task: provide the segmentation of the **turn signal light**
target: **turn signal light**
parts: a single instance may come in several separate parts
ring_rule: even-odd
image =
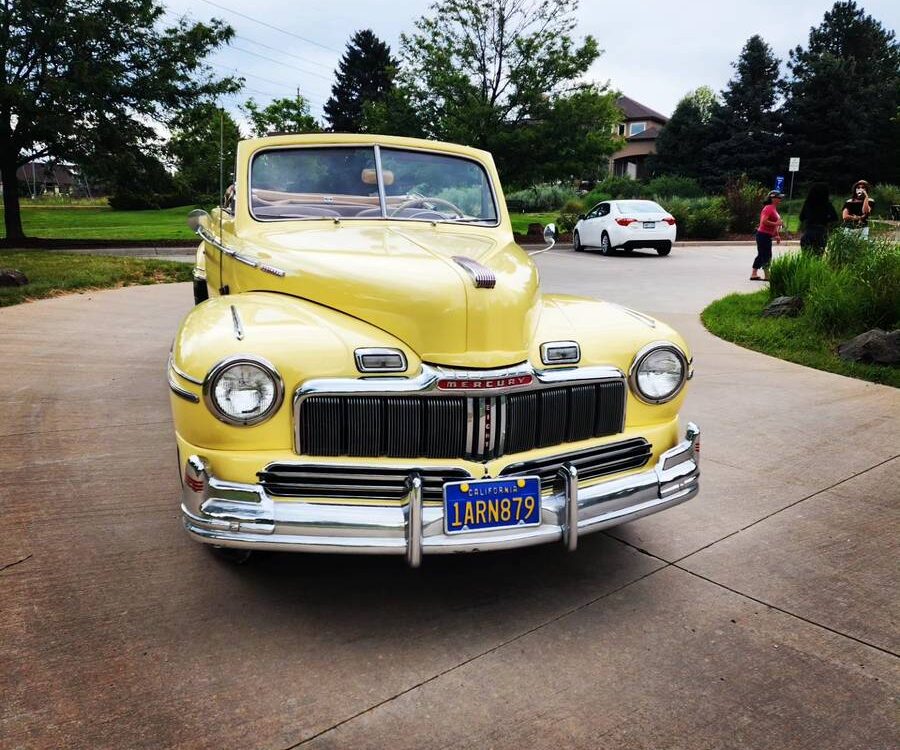
[[[667,217],[662,220],[665,222],[669,225],[675,225],[676,221],[674,217]]]
[[[616,223],[622,226],[627,226],[637,221],[637,219],[631,218],[617,218]]]

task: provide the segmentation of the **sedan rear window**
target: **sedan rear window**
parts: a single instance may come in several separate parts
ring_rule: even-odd
[[[652,201],[632,200],[627,201],[618,201],[617,205],[621,213],[647,214],[666,213],[666,211],[658,204]]]

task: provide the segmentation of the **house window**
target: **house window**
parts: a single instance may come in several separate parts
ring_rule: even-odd
[[[629,136],[633,136],[638,134],[646,130],[646,122],[634,122],[629,124]]]
[[[624,136],[626,131],[626,127],[624,123],[620,123],[617,127],[617,131],[619,136]]]

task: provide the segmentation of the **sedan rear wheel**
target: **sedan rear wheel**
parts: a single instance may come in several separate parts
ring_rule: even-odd
[[[670,254],[672,247],[672,243],[668,241],[665,245],[657,247],[657,251],[660,256],[667,256]]]
[[[608,234],[604,231],[601,238],[601,243],[600,250],[602,255],[608,255],[612,249],[610,239]]]

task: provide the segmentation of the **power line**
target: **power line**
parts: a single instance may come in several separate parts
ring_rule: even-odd
[[[237,68],[225,66],[217,63],[210,63],[209,64],[228,72],[233,73],[240,77],[244,77],[245,76],[257,79],[264,82],[294,90],[296,87],[296,83],[289,83],[282,81],[278,81],[261,76],[254,73],[242,72]],[[312,97],[304,97],[308,99]]]
[[[210,0],[200,0],[207,4],[251,21],[258,24],[280,32],[287,35],[321,48],[335,53],[342,54],[340,50],[332,48],[279,27],[259,20],[253,17],[219,4]]]
[[[314,76],[330,82],[332,79],[328,76],[294,67],[276,59],[239,47],[233,45],[229,45],[229,48],[263,59],[304,74]]]
[[[285,55],[295,58],[306,63],[314,65],[328,70],[332,70],[333,66],[322,63],[313,60],[257,41],[248,37],[239,34],[235,34],[235,38],[239,39],[279,53]]]

